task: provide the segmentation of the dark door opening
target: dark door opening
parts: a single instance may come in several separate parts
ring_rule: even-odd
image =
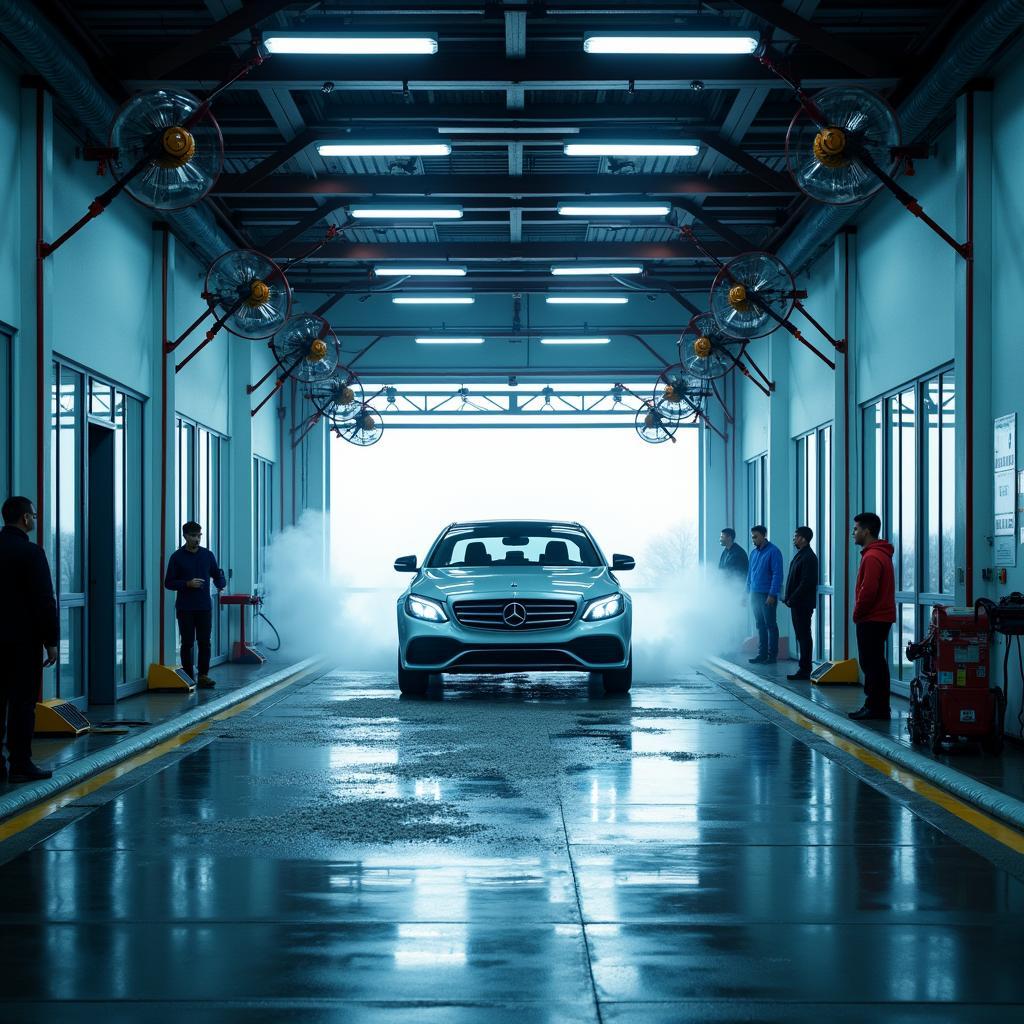
[[[88,428],[87,497],[86,521],[88,544],[87,634],[88,698],[90,704],[114,704],[116,700],[115,559],[115,511],[114,506],[115,432],[111,427],[90,422]]]

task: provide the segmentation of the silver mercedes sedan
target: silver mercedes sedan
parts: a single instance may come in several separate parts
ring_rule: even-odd
[[[421,567],[415,555],[396,559],[394,569],[416,575],[398,601],[398,681],[402,694],[423,694],[432,673],[497,673],[530,671],[591,672],[599,675],[607,693],[627,693],[632,683],[631,600],[618,581],[615,573],[635,568],[634,558],[616,553],[609,565],[588,530],[576,522],[514,520],[457,523],[449,525],[434,541]]]

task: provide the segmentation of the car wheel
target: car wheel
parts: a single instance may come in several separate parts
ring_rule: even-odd
[[[405,669],[399,660],[397,673],[400,692],[404,694],[421,696],[427,692],[429,677],[427,672]]]
[[[623,669],[602,672],[604,690],[606,694],[620,694],[629,692],[632,681],[633,660],[631,655],[628,665]]]

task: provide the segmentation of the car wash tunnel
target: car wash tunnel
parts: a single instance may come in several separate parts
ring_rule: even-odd
[[[0,366],[0,1022],[334,1024],[651,1024],[801,1021],[1005,1024],[1024,1010],[1024,459],[1017,456],[1024,359],[1017,308],[1024,275],[1024,0],[918,0],[906,5],[838,0],[490,0],[274,2],[259,0],[0,1]]]

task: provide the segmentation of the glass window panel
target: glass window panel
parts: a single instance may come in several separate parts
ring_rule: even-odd
[[[114,391],[112,387],[99,381],[90,379],[89,386],[90,390],[89,397],[89,415],[109,420],[112,416],[113,408]]]
[[[883,457],[884,451],[882,427],[883,403],[877,402],[864,409],[863,424],[863,474],[862,478],[863,496],[863,511],[875,510],[879,515],[884,515],[883,500]]]
[[[126,493],[125,476],[125,410],[123,393],[116,393],[114,408],[114,422],[115,426],[114,449],[114,561],[115,588],[122,591],[125,587],[125,497]]]
[[[44,512],[45,544],[51,563],[51,569],[55,577],[55,585],[60,576],[59,551],[56,544],[59,483],[58,471],[60,456],[60,365],[55,363],[51,366],[51,406],[49,482],[48,498]]]
[[[941,463],[940,511],[941,559],[941,593],[952,596],[955,590],[955,549],[954,545],[956,476],[955,469],[955,437],[956,403],[953,372],[946,372],[941,377],[941,427],[940,431]]]
[[[898,622],[890,633],[896,635],[899,645],[898,651],[894,652],[899,669],[899,678],[904,681],[909,681],[915,674],[915,664],[907,659],[906,654],[907,644],[917,639],[917,603],[903,603],[898,606]]]
[[[145,511],[143,485],[143,402],[130,397],[125,397],[124,463],[125,467],[124,489],[125,493],[125,589],[130,590],[144,590],[144,570],[143,531]]]
[[[210,434],[205,430],[199,427],[197,434],[196,455],[197,459],[196,480],[197,491],[195,513],[197,520],[203,528],[205,536],[209,528],[209,446]]]
[[[12,448],[12,373],[11,369],[12,349],[10,336],[0,331],[0,486],[5,496],[11,494],[13,489],[11,470]]]
[[[832,446],[832,426],[825,426],[820,433],[820,470],[822,505],[818,520],[820,531],[818,538],[818,553],[822,585],[832,585],[832,523],[833,501]]]
[[[59,570],[59,589],[61,593],[83,593],[81,554],[83,535],[81,525],[82,501],[81,458],[82,448],[81,407],[82,375],[62,365],[61,369],[58,402],[58,433],[59,437],[58,464],[59,481],[56,513],[59,542],[58,558]]]
[[[84,695],[84,687],[82,629],[84,607],[80,606],[60,608],[60,633],[57,696],[63,699],[70,700]]]
[[[916,416],[916,387],[900,394],[901,416],[900,434],[901,438],[900,463],[897,469],[900,476],[901,490],[901,514],[900,580],[899,585],[903,591],[917,591],[916,561],[917,549],[917,499]]]
[[[822,594],[819,601],[818,622],[818,637],[817,652],[819,660],[830,660],[832,656],[833,633],[832,618],[832,603],[833,599],[831,594]]]
[[[127,682],[132,682],[142,678],[146,672],[143,660],[144,644],[144,601],[131,601],[124,606],[125,620],[124,632],[125,646],[125,674]]]
[[[922,414],[924,471],[923,475],[924,491],[922,507],[922,526],[925,543],[922,586],[926,592],[935,593],[940,589],[940,536],[941,518],[940,495],[941,464],[939,415],[940,409],[940,378],[935,378],[922,385],[923,405]]]
[[[115,624],[115,674],[118,684],[122,684],[126,681],[125,672],[125,607],[122,603],[115,606],[114,620]]]
[[[806,464],[807,442],[806,436],[796,439],[796,518],[799,524],[805,520],[807,502],[806,473]]]

